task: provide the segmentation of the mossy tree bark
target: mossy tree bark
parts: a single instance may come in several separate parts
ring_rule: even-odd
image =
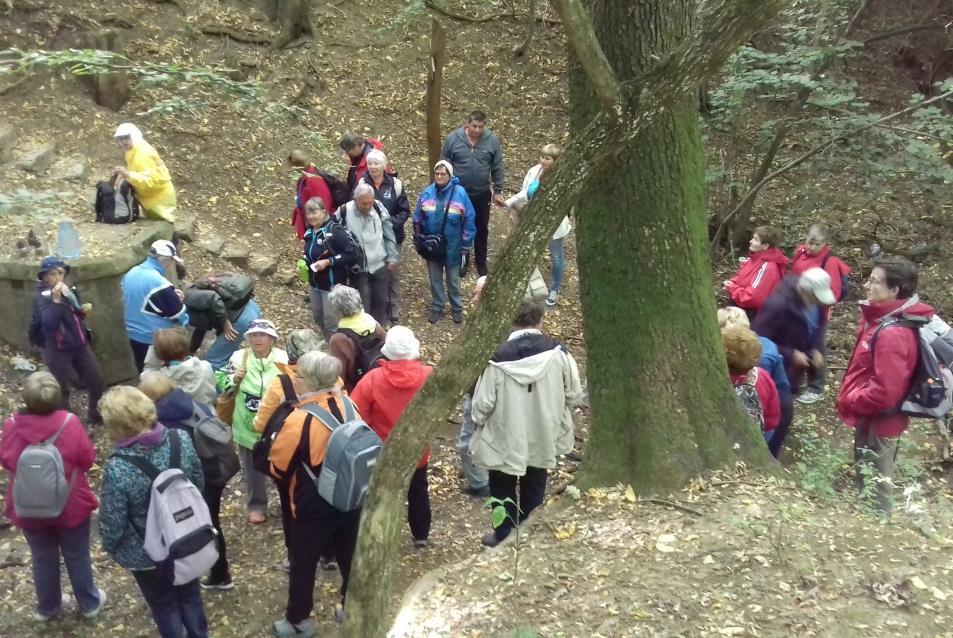
[[[592,417],[589,442],[580,477],[582,485],[630,483],[641,493],[656,493],[676,489],[705,470],[764,455],[764,444],[745,418],[728,383],[724,354],[717,331],[709,265],[704,186],[704,163],[698,123],[697,99],[689,94],[658,117],[629,146],[610,171],[589,182],[577,210],[577,240]],[[631,0],[625,3],[596,0],[588,4],[593,27],[609,63],[622,83],[636,81],[691,33],[695,4],[692,0]],[[600,107],[586,75],[578,63],[570,74],[571,119],[575,135],[583,131]],[[627,91],[622,99],[635,109],[638,95]]]
[[[631,480],[643,490],[666,491],[708,467],[723,466],[740,457],[755,464],[770,462],[756,433],[742,426],[740,410],[729,388],[716,328],[706,253],[700,149],[697,126],[686,114],[685,103],[694,109],[698,84],[717,70],[738,45],[776,13],[785,0],[711,0],[702,5],[693,30],[674,48],[674,42],[692,26],[685,5],[679,11],[680,29],[666,34],[663,44],[671,45],[647,74],[627,70],[617,81],[601,50],[585,54],[586,80],[576,71],[573,77],[573,138],[498,256],[481,303],[393,430],[375,468],[361,520],[359,541],[349,588],[343,634],[349,638],[373,638],[386,635],[400,537],[404,536],[404,498],[418,459],[505,334],[523,294],[529,273],[565,212],[577,206],[584,307],[590,366],[589,380],[593,401],[593,438],[586,464],[592,466],[587,480]],[[661,0],[637,0],[642,15],[638,20],[619,2],[592,3],[600,24],[597,40],[577,0],[553,0],[574,48],[598,47],[598,39],[618,37],[609,60],[618,67],[651,57],[639,39],[664,28],[670,8]],[[674,461],[654,457],[674,454]],[[645,444],[653,456],[637,448]],[[644,161],[631,155],[644,152]]]

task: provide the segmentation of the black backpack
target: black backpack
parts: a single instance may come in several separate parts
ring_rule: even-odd
[[[256,441],[252,449],[252,465],[254,469],[277,480],[284,480],[286,476],[276,476],[271,465],[270,454],[273,443],[288,417],[294,410],[298,399],[291,379],[286,373],[278,376],[284,393],[284,400],[275,410],[269,418],[258,441]]]
[[[354,263],[347,269],[353,274],[359,274],[366,271],[367,267],[366,255],[363,246],[351,230],[347,227],[346,220],[346,210],[343,205],[335,211],[333,217],[334,221],[339,229],[343,231],[346,236],[353,246],[355,258]],[[375,207],[379,204],[375,201]]]
[[[240,469],[240,463],[230,427],[220,420],[213,411],[205,412],[193,401],[193,415],[183,424],[191,430],[195,449],[201,463],[206,483],[216,486],[224,486]]]
[[[333,207],[336,209],[351,200],[351,193],[346,181],[326,171],[316,168],[316,174],[322,178],[331,193],[333,202]]]
[[[194,282],[194,287],[198,289],[212,290],[218,293],[227,309],[231,311],[238,310],[244,307],[254,294],[254,280],[246,275],[230,272],[225,272],[212,275],[208,275]]]
[[[366,373],[375,368],[379,367],[381,361],[386,359],[381,352],[384,342],[384,338],[380,336],[374,331],[366,335],[361,335],[349,328],[339,328],[337,332],[344,334],[352,340],[357,350],[357,356],[354,369],[347,381],[353,388]]]
[[[120,180],[117,187],[112,181],[99,181],[96,188],[95,211],[96,217],[94,221],[109,224],[120,224],[131,223],[138,219],[140,212],[138,202],[135,197],[134,189],[128,181]]]

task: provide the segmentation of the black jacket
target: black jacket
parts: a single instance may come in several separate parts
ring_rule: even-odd
[[[40,281],[37,286],[33,300],[29,339],[34,345],[59,350],[68,350],[82,347],[90,342],[90,334],[82,311],[67,299],[63,299],[61,303],[54,303],[50,294],[44,295],[43,292],[51,290],[48,285]],[[78,292],[75,287],[69,288],[75,296],[76,304],[80,304]]]
[[[375,199],[385,207],[390,217],[394,230],[396,243],[402,244],[405,238],[405,225],[410,215],[409,202],[403,184],[395,175],[385,173],[380,188],[376,188],[369,173],[364,175],[361,181],[371,186],[375,191]]]
[[[799,387],[805,370],[794,367],[793,353],[796,349],[808,355],[812,350],[819,349],[822,332],[819,327],[811,336],[805,312],[806,308],[796,288],[799,277],[795,275],[788,275],[779,283],[768,297],[756,316],[752,329],[760,336],[772,340],[777,346],[784,359],[785,366],[793,391]]]
[[[344,229],[334,220],[330,220],[319,229],[308,228],[304,236],[304,244],[303,257],[309,268],[309,285],[320,290],[329,291],[336,284],[346,284],[348,269],[356,262],[355,246]],[[331,266],[318,273],[310,269],[311,264],[323,259],[330,259]]]

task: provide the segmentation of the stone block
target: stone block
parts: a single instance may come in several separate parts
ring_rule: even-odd
[[[237,243],[227,243],[221,254],[222,258],[242,268],[248,267],[251,252],[249,246]]]
[[[273,274],[277,271],[277,260],[273,255],[261,253],[257,253],[250,256],[249,261],[249,266],[254,273],[261,277],[266,277]]]
[[[207,252],[215,256],[220,256],[225,248],[225,240],[221,237],[217,235],[211,235],[203,238],[199,245],[203,249]]]
[[[296,285],[298,281],[298,273],[294,270],[284,270],[276,273],[274,279],[282,285],[292,287]]]
[[[55,159],[56,147],[56,143],[48,143],[31,146],[21,154],[17,164],[19,168],[34,173],[41,173],[47,170],[51,165]]]
[[[79,159],[75,160],[72,160],[66,163],[63,170],[62,177],[68,181],[83,183],[86,181],[88,174],[88,167],[87,162],[83,159]]]
[[[175,231],[180,239],[190,242],[194,241],[195,229],[195,220],[188,217],[177,216],[174,225]]]
[[[0,127],[0,163],[5,163],[11,159],[13,147],[16,141],[16,135],[13,129],[9,127]]]

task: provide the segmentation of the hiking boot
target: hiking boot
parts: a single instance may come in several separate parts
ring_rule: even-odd
[[[428,322],[432,324],[436,323],[440,319],[442,312],[438,310],[430,310],[428,314]]]
[[[412,542],[415,549],[426,549],[429,545],[428,540],[426,539],[416,539]]]
[[[99,597],[99,601],[96,607],[88,611],[82,612],[83,618],[92,619],[97,618],[106,603],[107,597],[106,593],[102,588],[97,588]]]
[[[333,558],[327,558],[321,557],[320,562],[321,568],[326,571],[334,571],[338,569],[338,565],[337,561]]]
[[[463,318],[463,314],[461,310],[453,310],[451,314],[452,314],[452,321],[457,324],[461,324],[464,320]]]
[[[490,496],[490,490],[487,484],[481,487],[477,488],[470,486],[463,488],[463,492],[471,496],[486,498]]]
[[[549,293],[545,301],[547,306],[552,307],[556,305],[558,300],[558,290],[553,289]]]
[[[199,582],[202,589],[209,590],[227,591],[234,588],[234,584],[230,576],[226,576],[222,578],[215,578],[210,575]]]
[[[283,618],[273,624],[273,633],[279,638],[312,638],[317,635],[311,619],[306,619],[296,624],[291,623],[287,619]]]
[[[34,620],[41,622],[48,622],[52,620],[62,612],[71,602],[71,598],[68,594],[64,593],[61,596],[61,604],[59,608],[48,614],[44,614],[38,611],[33,616]]]
[[[818,392],[806,391],[798,396],[796,400],[800,403],[807,404],[812,404],[822,400],[824,397],[824,392]]]

